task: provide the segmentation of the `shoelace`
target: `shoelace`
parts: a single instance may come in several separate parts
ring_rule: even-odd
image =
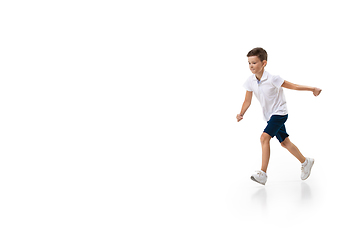
[[[302,163],[301,170],[305,169],[303,168],[308,164],[303,165]]]
[[[256,171],[256,174],[260,177],[264,175],[265,174],[260,171]]]

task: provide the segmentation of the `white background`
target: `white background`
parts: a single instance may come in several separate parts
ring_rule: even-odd
[[[349,238],[357,232],[356,218],[359,214],[358,175],[359,164],[358,149],[358,89],[359,25],[358,1],[88,1],[2,1],[0,5],[0,115],[0,239],[240,239],[244,237],[287,239]],[[289,118],[286,126],[292,140],[306,156],[314,157],[316,161],[310,178],[303,183],[300,179],[300,164],[273,139],[268,182],[265,187],[250,181],[250,175],[261,166],[259,138],[265,126],[259,104],[255,98],[243,121],[237,124],[235,117],[240,110],[245,93],[242,84],[250,74],[246,56],[248,50],[261,46],[269,53],[267,71],[294,83],[320,87],[324,91],[316,99],[311,93],[285,90],[289,111]]]

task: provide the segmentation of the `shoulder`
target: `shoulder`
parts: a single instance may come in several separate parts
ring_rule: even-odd
[[[251,76],[250,75],[244,83],[243,86],[247,91],[253,91],[252,83],[254,82],[254,75]]]
[[[279,87],[283,84],[284,80],[280,75],[276,75],[268,74],[268,78],[271,83],[277,87]]]
[[[255,76],[253,75],[252,75],[248,77],[244,83],[247,84],[249,84],[255,80]]]

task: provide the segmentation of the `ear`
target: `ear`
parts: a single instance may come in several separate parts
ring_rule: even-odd
[[[264,68],[267,64],[267,60],[263,60],[262,63]]]

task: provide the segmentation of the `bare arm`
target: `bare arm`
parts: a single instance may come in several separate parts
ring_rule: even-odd
[[[240,114],[236,114],[238,115],[236,117],[238,122],[242,120],[245,113],[250,106],[251,104],[253,92],[247,91],[246,90],[245,100],[244,100]]]
[[[292,83],[285,80],[283,84],[282,83],[282,87],[289,89],[301,91],[309,91],[313,92],[314,96],[318,96],[321,92],[323,90],[315,87],[313,87],[305,86]]]

